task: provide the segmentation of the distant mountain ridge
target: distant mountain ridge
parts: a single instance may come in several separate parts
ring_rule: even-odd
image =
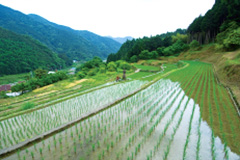
[[[20,34],[25,34],[30,36],[38,40],[55,52],[67,55],[71,59],[82,60],[86,60],[90,59],[95,56],[99,56],[99,57],[104,59],[111,53],[117,52],[121,46],[121,44],[109,38],[103,37],[88,31],[80,31],[74,30],[69,27],[64,26],[53,23],[37,15],[32,14],[26,15],[18,11],[16,11],[2,5],[0,5],[0,26],[7,29]]]
[[[64,60],[59,58],[58,55],[49,49],[44,45],[38,41],[28,36],[24,35],[17,34],[11,31],[4,29],[0,27],[0,76],[3,75],[22,73],[25,73],[41,67],[42,68],[49,69],[53,70],[62,68],[66,65],[65,64]]]
[[[134,38],[130,36],[126,36],[128,37],[108,37],[111,38],[116,41],[122,44],[126,42],[127,40],[131,40]]]

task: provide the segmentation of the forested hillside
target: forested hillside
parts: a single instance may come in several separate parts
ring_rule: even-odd
[[[158,35],[151,37],[145,37],[137,39],[129,40],[126,41],[121,47],[119,51],[115,54],[111,54],[109,55],[107,60],[108,62],[113,61],[119,60],[121,59],[134,62],[141,58],[145,59],[156,58],[156,56],[168,56],[178,54],[182,51],[187,48],[186,44],[187,40],[186,30],[179,29],[174,32],[169,32],[164,34]]]
[[[36,15],[26,15],[20,12],[16,11],[4,6],[0,5],[0,26],[7,29],[17,33],[24,34],[28,35],[38,40],[44,44],[48,47],[54,52],[64,54],[72,60],[74,59],[79,60],[86,60],[91,58],[95,56],[98,56],[102,58],[106,58],[109,53],[117,52],[121,45],[121,44],[109,38],[99,36],[93,33],[86,31],[77,31],[70,28],[52,23],[43,18]]]
[[[53,52],[45,46],[44,45],[28,36],[16,34],[16,33],[9,31],[0,27],[0,75],[5,75],[12,74],[29,72],[30,71],[40,67],[43,68],[48,69],[52,69],[52,70],[61,68],[65,67],[65,62],[61,59],[59,58],[57,54]]]
[[[189,35],[189,43],[193,40],[197,40],[200,44],[206,44],[212,42],[216,42],[223,47],[228,49],[231,48],[235,49],[236,45],[240,45],[240,44],[235,44],[237,40],[235,39],[239,39],[240,31],[239,27],[240,23],[240,1],[238,0],[216,0],[214,5],[204,16],[200,16],[196,18],[188,28],[187,31]]]

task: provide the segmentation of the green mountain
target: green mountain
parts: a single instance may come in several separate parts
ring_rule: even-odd
[[[63,60],[59,58],[57,54],[53,52],[44,45],[28,36],[24,35],[17,34],[11,31],[4,29],[0,27],[0,75],[5,75],[12,74],[29,72],[30,71],[40,67],[42,68],[51,69],[64,68],[65,64]]]
[[[54,52],[64,54],[71,59],[82,60],[86,60],[91,58],[95,56],[98,56],[104,59],[110,53],[116,52],[120,48],[121,44],[109,38],[99,36],[95,34],[88,31],[80,31],[74,30],[68,27],[60,25],[50,22],[43,18],[39,16],[35,15],[26,15],[20,12],[11,9],[0,4],[0,26],[7,29],[20,34],[25,34],[30,36],[38,40],[44,44],[48,47]]]

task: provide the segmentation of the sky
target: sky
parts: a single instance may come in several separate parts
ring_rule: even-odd
[[[102,36],[123,37],[130,36],[137,38],[145,36],[152,36],[163,33],[174,31],[179,28],[186,29],[197,16],[204,15],[213,5],[216,0],[0,0],[0,4],[7,6],[11,8],[27,14],[36,14],[52,22],[70,27],[76,30],[87,30]]]

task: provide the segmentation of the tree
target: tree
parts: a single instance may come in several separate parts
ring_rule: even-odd
[[[12,92],[17,92],[21,91],[23,94],[24,88],[24,84],[23,83],[19,83],[11,87]]]
[[[159,56],[158,55],[157,51],[151,51],[153,52],[149,52],[149,59],[155,59]]]
[[[130,70],[131,69],[131,65],[130,64],[126,62],[122,62],[122,64],[121,62],[119,67],[124,70],[125,69],[126,70]]]
[[[239,28],[240,28],[238,24],[236,23],[238,22],[233,21],[231,22],[227,23],[229,24],[224,23],[221,27],[222,32],[218,34],[216,40],[217,38],[217,43],[219,44],[218,48],[223,49],[228,49],[226,50],[234,49],[238,48],[239,44],[238,46],[239,40]]]
[[[191,45],[189,45],[191,49],[195,49],[199,47],[200,47],[200,45],[198,41],[194,40],[189,44]]]
[[[47,70],[41,69],[39,69],[41,68],[37,69],[34,71],[36,78],[40,79],[47,75]]]
[[[133,55],[130,59],[130,62],[134,63],[138,61],[138,56],[137,55]]]
[[[142,59],[150,59],[149,51],[148,50],[144,50],[139,54],[139,58]]]
[[[77,78],[80,79],[84,78],[86,75],[82,72],[81,71],[77,73]]]
[[[107,69],[107,70],[111,72],[115,72],[117,70],[117,66],[114,62],[110,62],[109,64],[108,62]]]
[[[185,34],[183,34],[177,33],[177,34],[172,36],[172,42],[174,43],[179,40],[184,41],[182,42],[187,43],[187,38],[189,37]]]
[[[240,47],[240,26],[239,28],[232,31],[227,35],[226,39],[224,39],[223,44],[226,49],[230,50],[234,50]]]
[[[164,54],[163,53],[163,49],[164,51],[165,47],[158,47],[160,48],[156,48],[158,49],[156,50],[159,56],[163,56]]]
[[[170,46],[164,49],[163,52],[164,56],[169,56],[173,55],[178,54],[183,51],[187,49],[188,47],[189,46],[180,40],[177,41],[177,42]]]

